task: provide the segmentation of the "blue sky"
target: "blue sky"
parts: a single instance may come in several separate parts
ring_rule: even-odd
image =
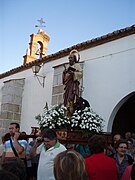
[[[45,27],[44,29],[51,39],[48,45],[47,55],[51,54],[74,45],[112,32],[116,30],[130,26],[135,24],[135,0],[1,0],[0,3],[0,74],[10,70],[23,64],[23,57],[26,53],[26,50],[29,46],[30,38],[30,34],[37,33],[38,29],[34,27],[39,22],[36,20],[43,18],[45,22]]]

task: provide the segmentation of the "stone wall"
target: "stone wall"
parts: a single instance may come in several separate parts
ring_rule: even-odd
[[[2,91],[1,105],[0,116],[0,138],[4,133],[8,132],[9,123],[14,122],[20,123],[21,114],[22,102],[22,96],[24,88],[25,79],[14,79],[12,80],[11,80],[4,82],[4,86],[3,86],[1,91]]]

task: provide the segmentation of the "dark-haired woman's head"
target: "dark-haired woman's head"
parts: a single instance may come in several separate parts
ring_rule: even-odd
[[[90,148],[90,150],[92,154],[96,154],[99,153],[104,152],[105,146],[105,140],[103,136],[101,135],[94,135],[88,140],[88,144]]]
[[[115,145],[116,152],[121,156],[124,156],[125,155],[128,148],[128,144],[127,140],[123,139],[121,139],[118,141],[117,142]]]
[[[9,158],[5,160],[2,164],[2,169],[14,174],[15,175],[20,179],[18,180],[25,180],[26,178],[26,168],[24,163],[20,158],[16,157],[11,157],[13,158]]]

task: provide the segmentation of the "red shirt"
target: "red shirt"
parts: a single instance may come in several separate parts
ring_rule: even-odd
[[[103,153],[97,153],[99,154],[94,154],[87,158],[85,158],[86,169],[88,174],[89,180],[118,180],[118,171],[116,165],[116,161],[114,159],[107,156]]]
[[[130,180],[132,168],[132,165],[128,165],[130,166],[127,166],[122,176],[121,180]]]

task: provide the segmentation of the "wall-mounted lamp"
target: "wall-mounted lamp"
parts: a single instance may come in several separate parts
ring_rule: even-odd
[[[45,78],[47,76],[43,76],[36,74],[39,73],[41,66],[39,65],[34,65],[33,67],[32,65],[32,70],[38,81],[43,88],[44,88]],[[42,83],[40,79],[40,78],[42,78]]]

